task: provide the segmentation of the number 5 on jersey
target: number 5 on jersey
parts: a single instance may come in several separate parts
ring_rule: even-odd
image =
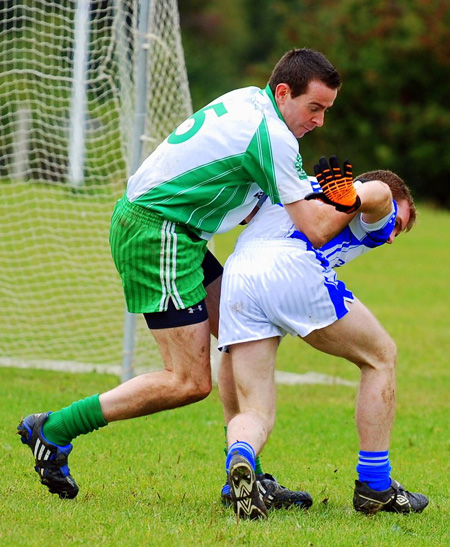
[[[223,103],[214,103],[216,104],[209,105],[199,110],[179,126],[168,138],[168,142],[171,144],[180,144],[190,139],[200,130],[204,123],[206,118],[206,112],[209,110],[213,110],[215,114],[219,117],[227,113],[227,111]]]

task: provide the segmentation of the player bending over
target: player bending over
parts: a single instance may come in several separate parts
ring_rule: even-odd
[[[238,239],[235,249],[225,266],[221,293],[219,347],[229,347],[232,366],[221,366],[219,384],[227,426],[228,452],[226,461],[227,483],[222,492],[222,499],[230,499],[238,516],[242,518],[265,518],[275,496],[285,500],[284,506],[295,504],[307,508],[313,501],[307,492],[291,492],[278,484],[275,491],[267,492],[264,478],[255,476],[255,459],[267,441],[275,421],[275,387],[274,374],[276,355],[280,339],[288,333],[300,337],[319,351],[345,358],[355,364],[362,370],[356,408],[356,422],[360,444],[353,503],[355,510],[367,513],[382,511],[401,512],[421,512],[429,503],[425,495],[409,492],[390,477],[389,444],[395,404],[395,372],[396,350],[394,342],[371,313],[336,276],[333,269],[380,245],[393,242],[395,237],[414,226],[416,210],[408,188],[398,176],[388,171],[374,171],[360,176],[355,183],[362,205],[357,213],[342,214],[341,223],[335,223],[336,236],[318,250],[293,224],[283,207],[265,202]],[[332,157],[329,165],[323,157],[315,170],[320,185],[333,184],[334,177],[343,178],[337,159]],[[344,164],[345,177],[351,177],[351,165]],[[316,202],[316,207],[331,208],[325,204]],[[235,382],[234,399],[231,385]]]

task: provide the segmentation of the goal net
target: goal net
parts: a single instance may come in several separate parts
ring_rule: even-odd
[[[65,0],[18,0],[1,3],[0,36],[0,364],[8,366],[65,364],[112,365],[120,370],[122,361],[125,305],[119,277],[111,259],[108,240],[110,218],[115,201],[123,194],[128,176],[173,128],[192,113],[190,97],[181,43],[177,0]],[[134,363],[136,367],[158,368],[161,362],[141,317],[137,321]]]

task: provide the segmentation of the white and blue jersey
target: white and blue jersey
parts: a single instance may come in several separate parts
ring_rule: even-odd
[[[397,211],[397,206],[394,200],[390,214],[373,224],[368,224],[363,221],[362,214],[357,215],[344,229],[327,243],[319,249],[314,249],[305,235],[297,230],[294,224],[282,205],[272,205],[269,200],[265,200],[260,209],[237,240],[235,249],[241,244],[252,240],[293,238],[301,241],[304,249],[313,250],[322,255],[323,265],[327,263],[332,268],[341,266],[374,248],[386,243],[395,226]],[[319,191],[320,187],[314,177],[309,177],[312,191]]]
[[[368,224],[363,221],[361,214],[354,218],[341,232],[320,248],[320,250],[327,259],[331,267],[339,267],[362,255],[370,250],[382,245],[387,242],[395,226],[397,211],[397,205],[394,199],[391,212],[385,217],[373,224]]]
[[[345,229],[320,249],[315,249],[306,237],[298,231],[284,208],[280,205],[273,205],[266,199],[261,208],[238,238],[234,251],[225,264],[222,282],[220,310],[219,348],[242,342],[259,340],[289,334],[303,337],[315,330],[326,327],[343,317],[348,311],[348,303],[354,299],[353,294],[337,277],[333,268],[344,264],[387,241],[394,227],[397,209],[395,202],[390,214],[376,223],[369,225],[362,220],[362,215],[357,215]],[[311,179],[313,189],[315,180]]]

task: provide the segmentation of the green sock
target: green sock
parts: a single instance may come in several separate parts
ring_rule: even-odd
[[[228,453],[227,436],[227,427],[225,424],[224,428],[225,440],[225,444],[223,449],[224,451],[225,457],[227,457]]]
[[[255,461],[255,473],[258,474],[264,474],[264,473],[262,469],[261,463],[260,456],[258,455]]]
[[[256,458],[255,463],[255,473],[258,474],[264,474],[261,463],[261,460],[259,454]],[[224,426],[225,440],[225,442],[224,451],[226,457],[228,453],[227,440],[227,426]]]
[[[76,437],[82,434],[86,434],[102,427],[108,425],[103,416],[99,400],[99,394],[98,394],[73,403],[58,411],[51,413],[43,426],[43,433],[46,439],[52,443],[60,446],[64,446],[68,444]]]

